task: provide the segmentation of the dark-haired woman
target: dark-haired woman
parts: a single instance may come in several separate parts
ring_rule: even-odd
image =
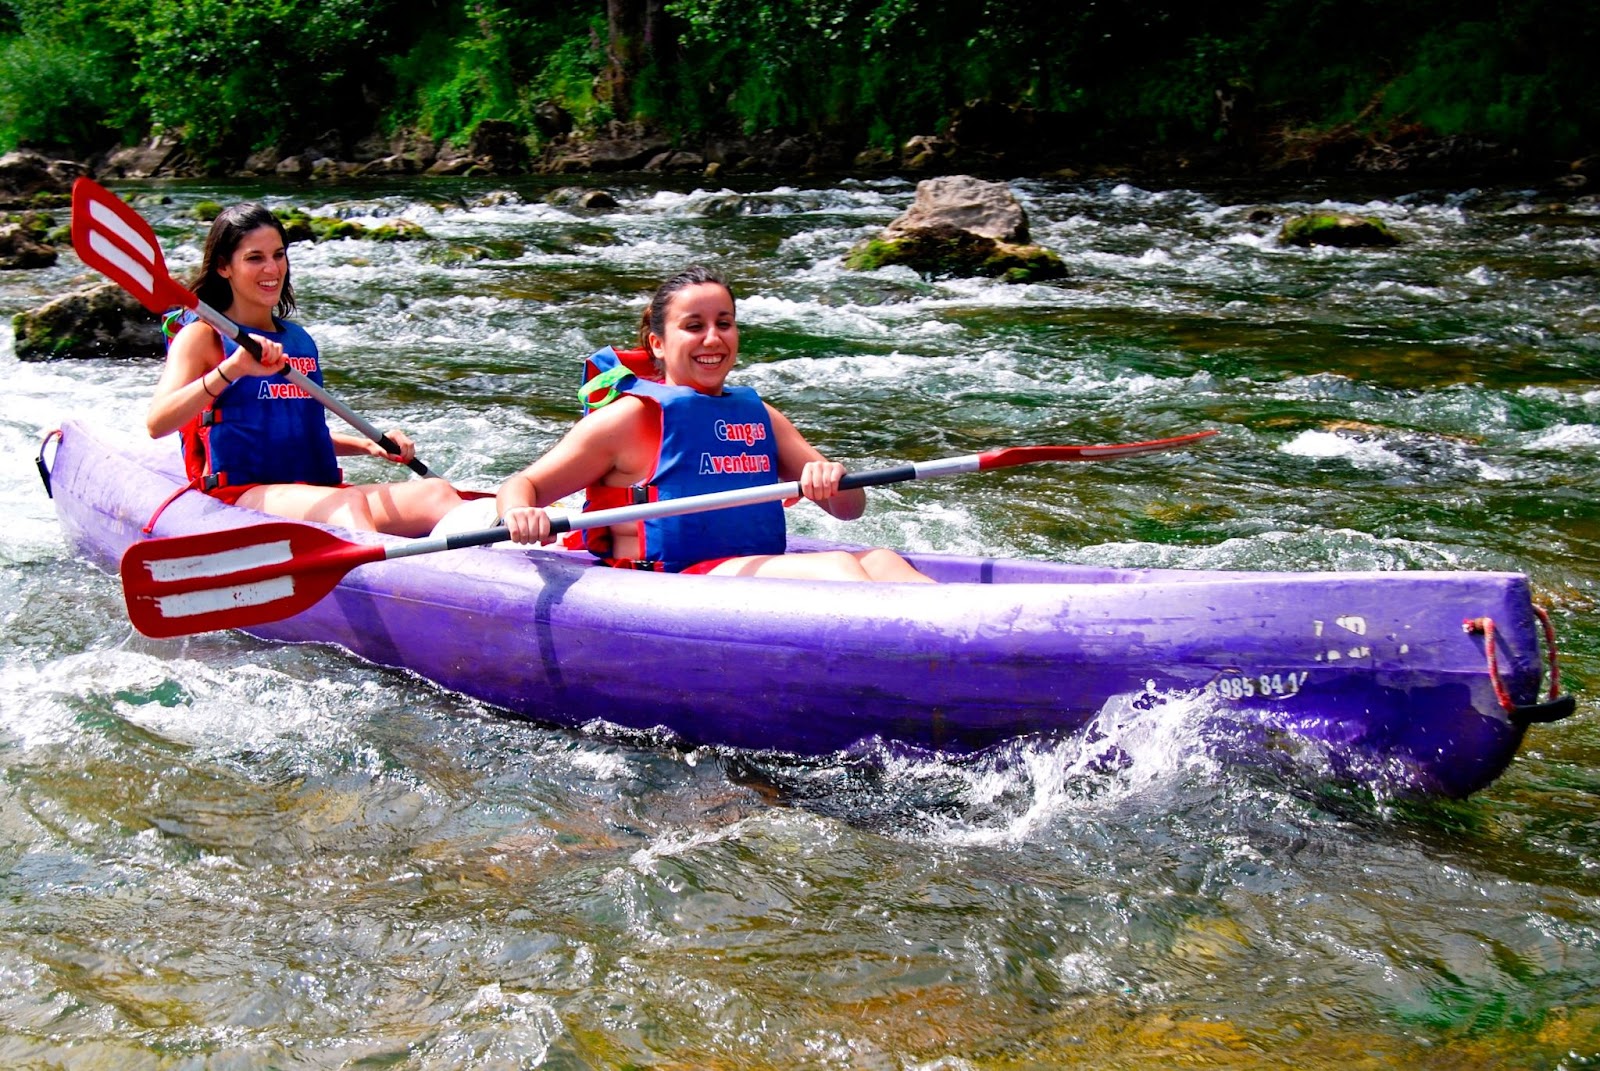
[[[865,491],[839,489],[845,467],[822,456],[781,412],[760,400],[751,388],[724,385],[739,353],[734,296],[725,281],[707,269],[694,266],[662,284],[641,317],[640,342],[656,361],[660,383],[636,376],[618,378],[616,397],[593,409],[545,455],[501,485],[497,504],[514,542],[550,542],[551,528],[544,507],[580,489],[587,489],[586,509],[602,508],[641,498],[668,499],[736,487],[798,481],[803,494],[836,518],[852,521],[865,512]],[[828,580],[930,582],[897,553],[889,549],[787,553],[782,505],[774,502],[619,526],[586,534],[586,546],[610,565],[670,572]]]
[[[366,438],[329,432],[322,405],[282,374],[289,365],[321,384],[318,349],[306,330],[286,318],[294,309],[286,235],[280,221],[260,204],[237,204],[226,209],[215,219],[206,240],[202,267],[192,286],[203,301],[235,321],[262,345],[260,360],[198,319],[184,324],[170,341],[166,362],[146,417],[152,438],[181,432],[185,463],[194,486],[225,501],[276,515],[409,536],[424,535],[462,499],[448,483],[438,479],[352,486],[343,483],[336,456],[366,454],[404,464],[415,454],[411,440],[398,430],[387,433],[401,452],[392,456]]]

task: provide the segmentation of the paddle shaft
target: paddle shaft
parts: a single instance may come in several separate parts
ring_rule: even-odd
[[[1212,430],[1142,443],[1101,446],[1056,446],[1009,448],[845,475],[840,482],[840,491],[1019,466],[1040,461],[1088,461],[1141,454],[1176,448],[1212,435]],[[744,488],[579,513],[557,513],[550,516],[553,535],[659,518],[802,497],[798,480],[780,484]],[[503,525],[446,536],[420,539],[384,547],[384,560],[497,543],[511,538]]]

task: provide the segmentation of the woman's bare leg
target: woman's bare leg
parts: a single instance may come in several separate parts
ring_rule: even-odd
[[[447,481],[436,477],[399,483],[361,485],[353,489],[363,493],[369,514],[377,531],[412,537],[429,535],[439,520],[462,502],[461,497]]]
[[[357,488],[340,488],[303,484],[270,484],[251,488],[238,498],[238,505],[286,518],[315,521],[358,530],[375,530],[375,524],[365,495]]]
[[[930,579],[917,571],[895,552],[880,548],[861,552],[837,551],[741,557],[721,563],[705,575],[867,582],[872,581],[932,583]]]
[[[309,520],[359,530],[375,530],[403,536],[426,536],[444,515],[461,503],[460,495],[444,479],[433,478],[397,484],[375,484],[336,488],[299,484],[274,484],[252,488],[239,498],[239,505],[287,518]]]

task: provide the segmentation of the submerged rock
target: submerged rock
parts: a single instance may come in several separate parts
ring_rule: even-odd
[[[545,195],[544,202],[559,207],[575,207],[583,209],[606,210],[618,208],[618,203],[614,195],[605,189],[565,186],[554,189]]]
[[[290,241],[332,241],[346,238],[386,242],[424,240],[430,237],[424,228],[413,221],[397,217],[371,227],[335,216],[314,216],[300,208],[288,207],[275,212]]]
[[[1315,245],[1342,247],[1387,247],[1399,244],[1399,240],[1384,222],[1374,217],[1360,217],[1345,213],[1324,212],[1301,215],[1286,220],[1281,229],[1278,238],[1282,244],[1304,247]]]

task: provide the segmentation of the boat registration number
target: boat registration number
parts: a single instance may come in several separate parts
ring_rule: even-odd
[[[1240,700],[1254,698],[1290,697],[1298,694],[1309,675],[1306,671],[1294,672],[1287,673],[1223,676],[1207,684],[1206,694],[1229,700]]]

